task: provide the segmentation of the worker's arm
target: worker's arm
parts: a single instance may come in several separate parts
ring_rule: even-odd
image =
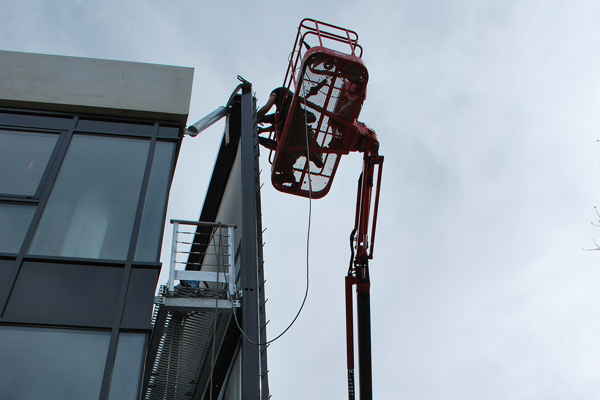
[[[275,94],[271,94],[268,101],[257,113],[257,120],[260,121],[272,107],[275,103],[276,99],[276,95]]]

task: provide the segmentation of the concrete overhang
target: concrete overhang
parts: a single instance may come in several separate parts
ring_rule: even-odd
[[[130,117],[168,120],[186,124],[190,103],[194,68],[120,61],[26,53],[0,50],[0,106],[6,107]]]

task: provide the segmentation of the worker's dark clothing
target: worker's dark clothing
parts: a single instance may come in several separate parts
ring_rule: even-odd
[[[294,146],[303,146],[309,143],[312,145],[314,138],[314,132],[310,125],[316,121],[316,116],[311,112],[302,108],[297,104],[297,109],[293,120],[289,123],[288,143]],[[276,150],[277,146],[277,141],[279,141],[291,104],[293,97],[293,92],[289,91],[285,96],[286,88],[282,87],[278,87],[271,92],[270,96],[275,96],[275,103],[278,114],[276,130],[277,134],[275,139],[258,136],[258,140],[260,144],[271,150]],[[295,179],[291,168],[299,157],[306,156],[305,152],[286,152],[280,162],[288,167],[289,171],[286,175],[276,175],[286,182]],[[322,168],[324,165],[322,154],[314,152],[310,152],[310,159],[318,168]],[[275,114],[269,114],[260,119],[258,122],[271,124],[268,130],[272,131],[275,126]],[[314,143],[316,147],[320,147],[318,143]]]
[[[279,137],[282,129],[286,119],[291,103],[293,96],[293,91],[288,91],[285,97],[286,88],[282,87],[278,87],[271,92],[270,96],[275,94],[276,98],[275,103],[278,115],[278,120],[277,133]],[[275,124],[275,114],[270,114],[265,116],[258,122],[263,123],[267,123],[273,125]]]

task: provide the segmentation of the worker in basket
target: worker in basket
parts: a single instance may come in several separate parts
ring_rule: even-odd
[[[257,115],[257,120],[259,124],[269,124],[271,125],[259,128],[259,133],[276,131],[276,139],[271,139],[266,137],[260,136],[258,138],[260,144],[271,150],[275,150],[289,112],[293,97],[293,92],[284,87],[278,87],[271,92],[269,99],[265,105],[258,110]],[[309,143],[312,143],[314,136],[314,130],[308,125],[316,121],[315,115],[307,110],[302,110],[302,112],[293,114],[295,119],[290,125],[288,136],[288,145],[303,145],[306,141],[305,137],[307,132]],[[298,158],[304,156],[304,153],[290,152],[290,154],[286,154],[283,160],[286,165],[292,167]],[[323,158],[321,153],[311,152],[310,159],[318,169],[324,166]],[[292,182],[293,174],[291,167],[288,174],[278,174],[279,178],[282,182]],[[277,118],[275,113],[266,115],[274,105],[276,106]]]

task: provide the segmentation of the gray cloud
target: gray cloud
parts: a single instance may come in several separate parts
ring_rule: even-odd
[[[253,2],[203,4],[196,2],[74,2],[52,3],[27,1],[0,5],[0,48],[5,49],[191,66],[196,69],[190,121],[194,122],[226,101],[240,74],[252,82],[260,103],[265,101],[271,89],[281,84],[299,20],[307,15],[358,30],[370,76],[368,96],[360,118],[377,131],[386,160],[372,277],[374,393],[377,399],[501,399],[596,398],[598,390],[599,273],[597,252],[584,252],[600,234],[589,222],[596,218],[592,207],[600,202],[598,186],[600,84],[598,47],[600,6],[595,2],[438,2],[348,2],[344,4]],[[301,399],[346,396],[342,282],[349,260],[348,237],[353,224],[356,186],[361,160],[357,155],[344,157],[330,195],[313,203],[310,261],[311,287],[307,306],[296,325],[269,349],[271,391],[275,398]],[[292,320],[304,294],[307,201],[275,192],[268,184],[268,158],[263,156],[263,216],[265,225],[269,336],[277,334]],[[222,124],[198,138],[185,140],[170,202],[172,218],[197,218],[208,177],[187,171],[211,170],[222,130]]]

